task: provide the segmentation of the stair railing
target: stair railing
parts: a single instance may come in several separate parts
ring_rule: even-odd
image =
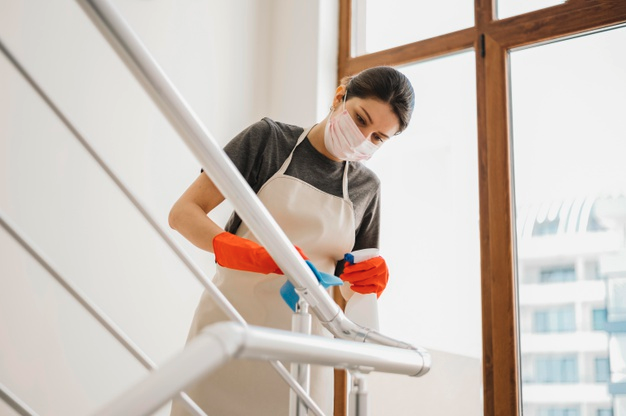
[[[168,234],[65,116],[0,41],[0,48],[16,68],[150,224],[207,290],[219,306],[233,322],[210,326],[178,356],[162,369],[157,369],[153,362],[103,313],[88,298],[61,276],[39,250],[0,212],[0,224],[99,322],[152,373],[149,377],[127,393],[129,399],[112,402],[129,404],[128,411],[137,405],[137,393],[149,385],[151,401],[161,403],[178,394],[193,415],[205,415],[200,408],[181,390],[197,377],[209,372],[230,359],[268,359],[279,374],[295,392],[304,405],[318,416],[323,414],[307,393],[278,360],[283,359],[301,363],[315,363],[350,369],[356,382],[352,393],[353,411],[363,416],[367,408],[358,403],[359,396],[366,397],[362,372],[380,371],[417,376],[425,374],[430,369],[430,355],[426,351],[351,322],[317,281],[312,272],[255,194],[137,37],[108,0],[77,0],[177,131],[223,195],[232,202],[238,214],[269,252],[294,286],[301,300],[340,341],[257,327],[250,327],[211,281]],[[159,378],[184,359],[203,364],[201,374],[192,371],[167,382]],[[218,335],[222,344],[227,340],[236,348],[228,350],[212,363],[206,363],[207,340],[215,340]],[[21,414],[35,414],[29,408],[0,384],[0,397]],[[350,342],[342,340],[365,342],[369,345]],[[145,414],[124,412],[111,414]]]

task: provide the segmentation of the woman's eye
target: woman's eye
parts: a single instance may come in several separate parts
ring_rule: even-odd
[[[364,120],[361,116],[357,114],[356,117],[359,124],[365,125],[365,121]]]
[[[374,134],[373,137],[375,141],[379,143],[383,143],[384,141],[384,139],[380,136],[376,134]]]

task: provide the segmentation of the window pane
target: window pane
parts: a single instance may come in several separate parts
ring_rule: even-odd
[[[593,313],[592,319],[593,329],[596,330],[600,331],[605,329],[605,327],[607,320],[607,311],[606,307],[601,309],[595,309],[591,312]]]
[[[556,268],[549,268],[541,270],[540,275],[540,282],[543,283],[574,281],[576,280],[575,267],[571,267],[563,268],[562,267]]]
[[[608,382],[610,377],[610,373],[609,362],[608,358],[595,358],[595,382]]]
[[[626,319],[619,312],[623,297],[620,281],[626,281],[626,252],[624,231],[626,227],[626,173],[624,162],[626,151],[626,49],[626,29],[621,28],[521,50],[510,52],[513,170],[515,201],[517,265],[523,409],[525,416],[584,406],[584,402],[595,402],[600,409],[612,409],[613,401],[609,392],[612,382],[606,374],[607,361],[596,361],[597,357],[611,357],[612,374],[617,382],[619,372],[612,357],[623,357],[621,342],[609,342],[608,328]],[[559,393],[573,389],[578,393],[568,395]],[[567,355],[567,360],[547,357],[563,357]]]
[[[546,309],[534,309],[534,319],[533,324],[534,332],[544,333],[551,332],[570,332],[575,331],[575,311],[574,306],[569,306],[565,307]]]
[[[580,414],[579,409],[575,408],[565,408],[551,407],[549,408],[540,408],[538,415],[541,416],[579,416]]]
[[[576,357],[537,357],[535,361],[536,369],[536,377],[535,382],[540,383],[569,383],[578,381],[578,371]]]
[[[497,15],[499,19],[502,19],[513,16],[530,12],[548,7],[565,3],[566,0],[531,0],[527,1],[509,0],[498,0],[497,5]]]
[[[391,139],[367,164],[380,177],[382,184],[381,254],[387,259],[391,273],[388,287],[379,300],[381,331],[385,333],[428,348],[434,357],[431,373],[421,378],[400,378],[378,373],[368,376],[370,395],[371,415],[406,415],[406,409],[412,409],[411,414],[438,415],[458,414],[458,402],[463,401],[463,415],[482,416],[482,334],[477,169],[475,70],[474,52],[464,53],[399,69],[410,78],[416,92],[416,108],[409,128],[399,136]],[[452,400],[440,400],[444,391]]]
[[[443,0],[431,2],[420,2],[412,0],[353,0],[353,32],[352,36],[354,40],[352,51],[352,55],[360,55],[406,44],[474,26],[474,2],[466,0]]]

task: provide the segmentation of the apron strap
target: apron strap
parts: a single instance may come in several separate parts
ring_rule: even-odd
[[[280,168],[273,177],[280,175],[284,175],[291,161],[296,148],[302,143],[307,136],[310,131],[314,126],[311,126],[303,131],[303,132],[299,137],[294,147],[288,157]],[[345,160],[344,165],[344,172],[342,180],[342,187],[343,199],[351,203],[349,198],[348,187],[348,178],[349,162]]]
[[[310,131],[313,127],[314,126],[311,126],[303,131],[303,132],[299,137],[294,147],[288,157],[278,171],[272,176],[282,175],[285,173],[292,159],[293,153],[300,143],[302,143],[307,136]]]
[[[348,187],[348,172],[350,164],[350,162],[346,161],[345,160],[345,165],[343,178],[342,182],[343,198],[348,201],[351,202],[349,198]]]

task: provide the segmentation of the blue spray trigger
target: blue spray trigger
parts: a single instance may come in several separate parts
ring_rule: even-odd
[[[311,261],[305,260],[308,266],[310,267],[317,279],[325,289],[326,287],[342,285],[343,281],[339,278],[333,275],[327,273],[321,272],[315,267]],[[299,295],[296,293],[295,288],[291,282],[287,280],[280,290],[280,295],[290,308],[295,312],[297,303],[299,299]]]
[[[376,248],[369,248],[367,249],[360,249],[344,255],[344,260],[350,264],[354,264],[362,262],[378,256],[379,256],[379,250]]]
[[[291,309],[295,312],[297,303],[299,299],[299,295],[295,292],[295,288],[291,282],[288,280],[280,287],[280,294],[283,299]]]

